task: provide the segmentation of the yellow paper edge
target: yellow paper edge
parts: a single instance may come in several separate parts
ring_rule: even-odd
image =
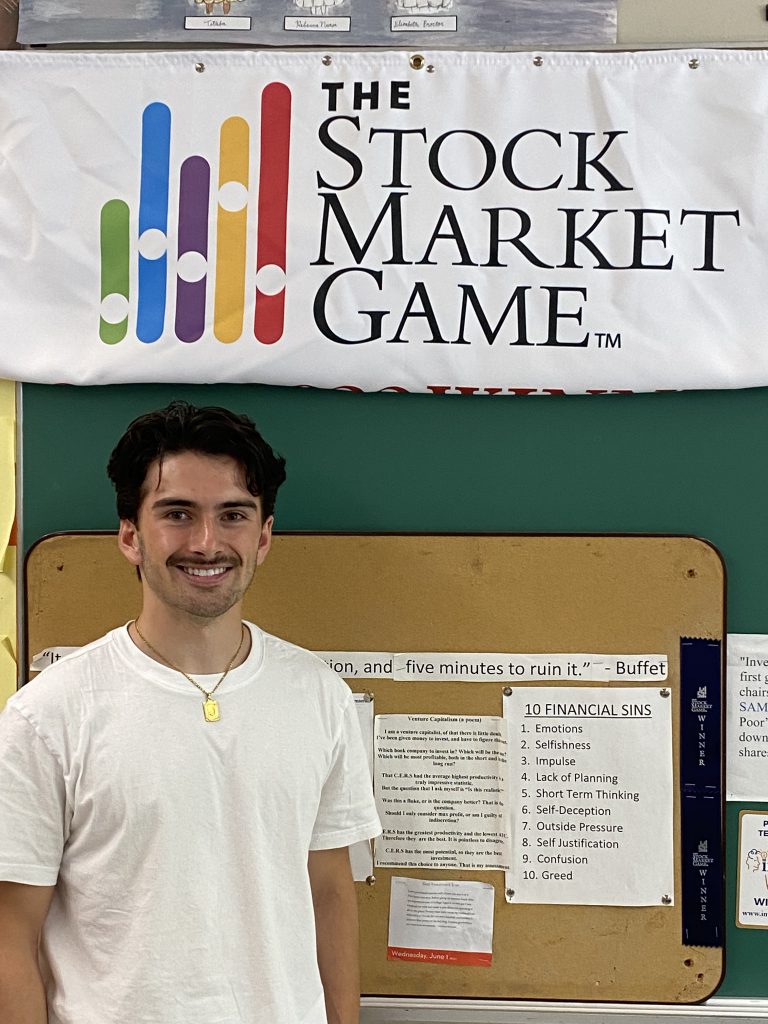
[[[4,706],[6,702],[16,691],[17,663],[13,653],[10,637],[0,634],[0,707]]]
[[[0,380],[0,709],[17,688],[16,613],[16,574],[17,554],[16,547],[8,544],[14,520],[16,499],[15,472],[15,382],[7,380]]]

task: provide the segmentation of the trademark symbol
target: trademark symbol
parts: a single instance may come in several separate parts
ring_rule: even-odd
[[[597,342],[597,347],[607,349],[621,349],[621,332],[612,333],[606,332],[593,332]]]

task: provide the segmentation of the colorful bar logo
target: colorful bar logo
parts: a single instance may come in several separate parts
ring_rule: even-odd
[[[136,338],[148,344],[158,341],[165,331],[169,301],[173,299],[173,327],[176,339],[189,344],[202,338],[211,300],[214,338],[223,343],[234,343],[242,337],[246,320],[249,202],[252,174],[250,155],[250,126],[242,117],[229,117],[220,126],[215,224],[211,224],[211,165],[203,155],[190,155],[179,168],[175,297],[170,283],[168,264],[172,117],[168,105],[157,101],[144,108],[142,119],[136,281]],[[255,264],[255,293],[253,297],[253,337],[269,346],[280,340],[284,327],[287,248],[286,244],[291,120],[291,93],[286,85],[273,81],[262,90],[261,101]],[[117,344],[128,334],[131,293],[131,212],[123,199],[110,199],[100,210],[100,339],[106,344]],[[213,229],[216,233],[215,268],[209,266],[209,240]]]

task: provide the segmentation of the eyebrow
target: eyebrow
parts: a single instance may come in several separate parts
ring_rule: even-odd
[[[198,503],[188,499],[168,497],[160,499],[152,503],[152,509],[160,509],[170,507],[185,508],[189,508],[193,509],[199,507]],[[244,500],[227,501],[219,503],[214,507],[222,510],[238,508],[249,508],[255,510],[259,509],[258,503],[252,499],[242,499]]]

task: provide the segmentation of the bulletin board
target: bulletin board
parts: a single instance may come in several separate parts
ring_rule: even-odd
[[[310,649],[328,651],[627,652],[668,655],[673,727],[675,888],[673,905],[653,907],[509,905],[504,900],[504,873],[376,869],[375,884],[360,884],[362,989],[365,995],[696,1003],[714,993],[725,967],[722,944],[697,946],[683,944],[681,860],[680,733],[681,713],[680,662],[681,638],[724,639],[725,571],[719,554],[709,543],[686,536],[281,534],[246,598],[246,615],[267,630]],[[114,534],[56,534],[35,544],[26,565],[27,651],[30,656],[50,647],[82,645],[137,614],[141,592],[136,576],[117,550]],[[395,962],[386,959],[391,874],[487,881],[496,887],[492,966],[484,968]],[[398,682],[388,679],[354,684],[373,693],[376,714],[412,713],[501,715],[502,689],[498,682]],[[714,813],[723,815],[719,796]]]

